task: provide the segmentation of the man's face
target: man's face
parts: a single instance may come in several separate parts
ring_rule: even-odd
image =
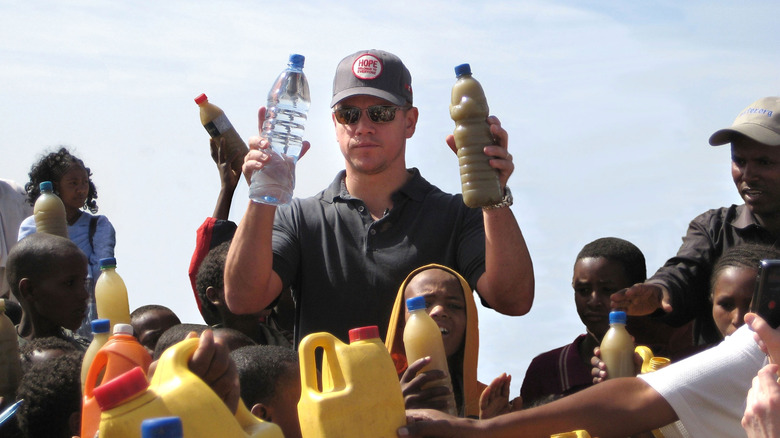
[[[414,276],[408,284],[404,292],[404,301],[410,298],[421,296],[425,298],[426,306],[426,311],[437,324],[441,330],[446,355],[449,357],[458,351],[464,341],[467,321],[465,300],[464,293],[459,280],[449,272],[441,269],[427,269]],[[410,315],[407,309],[406,320]]]
[[[345,107],[353,107],[362,109],[361,115],[357,122],[352,124],[342,124],[337,121],[335,115],[332,117],[341,151],[345,158],[348,170],[368,175],[378,174],[394,165],[400,165],[405,167],[405,141],[414,134],[418,114],[416,108],[396,111],[394,120],[387,122],[373,122],[369,117],[365,109],[374,105],[394,105],[384,99],[365,95],[359,95],[347,98],[338,103],[334,108]]]
[[[760,218],[767,219],[772,216],[780,216],[780,147],[773,147],[762,144],[743,136],[736,136],[732,142],[732,177],[737,188],[749,211]]]

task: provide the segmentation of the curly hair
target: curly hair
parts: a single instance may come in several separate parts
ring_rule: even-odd
[[[30,181],[25,184],[25,188],[27,192],[27,199],[32,207],[40,195],[40,190],[39,186],[41,182],[50,181],[55,184],[59,182],[63,176],[71,167],[75,165],[83,167],[86,171],[89,181],[89,190],[85,204],[82,208],[87,209],[94,214],[98,212],[98,207],[96,201],[98,196],[96,188],[91,178],[92,174],[90,168],[86,167],[83,161],[70,153],[67,148],[61,146],[58,151],[46,154],[33,165],[29,173]]]
[[[210,301],[206,295],[206,291],[209,286],[219,289],[224,289],[224,272],[226,259],[229,248],[230,241],[226,241],[215,247],[210,250],[199,267],[196,279],[196,289],[203,308],[219,319],[219,311],[215,305]]]
[[[286,347],[267,345],[252,345],[239,348],[231,352],[230,356],[236,365],[239,376],[242,400],[246,403],[248,410],[256,403],[263,403],[267,404],[275,398],[279,392],[285,391],[285,377],[294,377],[299,374],[298,355],[295,350]]]
[[[604,237],[596,240],[585,245],[577,256],[576,261],[585,258],[604,258],[622,265],[632,284],[644,282],[646,278],[646,264],[644,256],[640,249],[630,242],[616,237]]]

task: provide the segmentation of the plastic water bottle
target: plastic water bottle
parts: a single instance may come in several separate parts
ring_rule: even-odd
[[[62,201],[53,191],[53,184],[49,181],[40,182],[39,188],[41,193],[34,205],[34,218],[37,232],[46,233],[68,238],[66,215],[66,210]]]
[[[462,192],[464,203],[471,208],[493,205],[499,203],[503,197],[500,185],[498,171],[490,166],[490,157],[483,152],[484,147],[495,143],[486,119],[489,115],[489,107],[483,90],[480,83],[473,78],[469,64],[463,64],[454,68],[457,79],[452,89],[450,108],[450,115],[456,125],[453,135],[456,145],[462,185]]]
[[[142,438],[183,438],[183,429],[181,419],[177,416],[170,417],[161,417],[146,419],[141,422],[141,434]]]
[[[84,356],[82,363],[81,379],[82,385],[82,393],[83,395],[89,369],[97,353],[108,340],[110,336],[110,328],[111,330],[109,319],[96,319],[91,321],[91,323],[93,338]]]
[[[270,143],[270,148],[265,151],[271,156],[261,170],[253,172],[248,197],[255,202],[276,205],[288,204],[291,200],[295,182],[295,165],[302,149],[302,139],[310,103],[310,96],[308,82],[302,70],[305,57],[298,54],[291,54],[289,60],[288,67],[280,74],[269,92],[266,108],[266,115],[261,133]]]
[[[95,297],[98,317],[102,319],[109,319],[112,327],[119,323],[130,324],[130,315],[128,294],[126,286],[122,278],[116,271],[117,262],[115,258],[112,257],[99,260],[101,272],[95,286]]]
[[[208,97],[203,93],[194,99],[199,108],[199,113],[202,124],[212,138],[218,141],[224,138],[228,157],[234,156],[231,166],[234,170],[240,173],[244,160],[244,156],[248,153],[248,148],[227,117],[222,109],[208,101]]]
[[[406,304],[410,315],[405,324],[403,338],[407,360],[409,364],[427,356],[431,356],[431,362],[422,369],[420,373],[435,370],[441,370],[447,375],[443,378],[423,385],[422,389],[438,386],[446,386],[450,391],[447,396],[438,397],[447,401],[447,408],[444,412],[454,416],[458,416],[458,409],[454,397],[448,363],[440,330],[437,324],[426,311],[426,303],[424,297],[419,296],[407,299]]]
[[[621,377],[632,377],[636,375],[634,367],[634,354],[635,350],[633,340],[625,327],[627,317],[625,312],[621,311],[612,311],[609,315],[609,319],[610,327],[602,340],[600,345],[601,357],[606,366],[607,375],[607,379],[611,379]]]

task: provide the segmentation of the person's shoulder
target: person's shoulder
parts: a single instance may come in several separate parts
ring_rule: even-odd
[[[531,361],[531,365],[529,365],[529,371],[532,367],[542,369],[547,369],[551,370],[555,368],[550,365],[558,364],[558,358],[564,349],[575,347],[581,342],[585,335],[579,335],[572,343],[561,346],[545,352],[538,355]]]

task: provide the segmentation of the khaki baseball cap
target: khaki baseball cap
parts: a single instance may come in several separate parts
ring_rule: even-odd
[[[331,103],[331,108],[342,100],[355,95],[368,95],[381,98],[400,106],[412,103],[412,97],[411,76],[409,71],[397,56],[384,51],[371,49],[360,51],[346,57],[338,65],[333,84],[333,97]]]
[[[727,143],[731,143],[735,135],[743,135],[763,144],[770,146],[780,146],[780,97],[775,96],[761,98],[743,110],[737,117],[731,127],[719,130],[713,134],[709,139],[709,143],[714,146],[722,145]]]

